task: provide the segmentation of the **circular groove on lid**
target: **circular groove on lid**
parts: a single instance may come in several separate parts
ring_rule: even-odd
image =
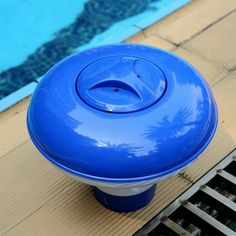
[[[167,84],[165,76],[161,70],[154,64],[144,59],[136,57],[126,56],[111,56],[96,61],[86,66],[78,76],[76,85],[78,94],[85,103],[94,108],[102,111],[118,113],[123,113],[132,112],[145,109],[158,101],[162,97],[165,92]]]

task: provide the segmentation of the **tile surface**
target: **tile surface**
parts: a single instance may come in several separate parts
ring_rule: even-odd
[[[165,39],[174,43],[179,44],[191,38],[200,33],[206,28],[218,21],[223,17],[231,12],[236,8],[236,4],[235,0],[193,0],[191,4],[188,4],[179,10],[162,20],[150,27],[146,30],[146,34],[152,34],[154,33]]]
[[[236,55],[235,51],[236,33],[236,10],[230,14],[225,17],[220,21],[215,24],[183,45],[183,47],[187,49],[195,54],[208,60],[231,71],[236,69]]]

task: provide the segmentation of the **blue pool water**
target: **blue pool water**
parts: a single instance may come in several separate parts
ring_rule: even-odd
[[[36,80],[40,77],[51,67],[57,62],[63,58],[87,46],[96,45],[102,42],[119,42],[121,38],[124,39],[123,35],[128,29],[133,33],[137,33],[141,27],[146,27],[145,18],[151,15],[159,14],[159,10],[176,2],[172,0],[95,0],[52,0],[48,1],[42,0],[10,0],[8,1],[0,1],[0,35],[0,99],[1,99],[22,87]],[[136,22],[140,22],[139,26]]]

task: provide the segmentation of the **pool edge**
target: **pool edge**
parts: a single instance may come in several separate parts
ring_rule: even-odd
[[[139,33],[143,30],[148,27],[170,14],[187,4],[191,2],[193,0],[176,0],[176,1],[164,8],[159,10],[158,13],[160,14],[150,14],[150,16],[145,19],[138,22],[134,25],[133,25],[126,30],[118,37],[116,34],[115,38],[113,34],[109,39],[100,40],[102,41],[97,44],[92,42],[84,45],[76,49],[75,49],[74,53],[77,52],[90,48],[104,44],[119,43],[130,38],[130,37]],[[39,77],[39,78],[32,82],[26,85],[12,93],[0,100],[0,112],[2,112],[13,106],[15,104],[19,102],[25,98],[31,95],[35,89],[42,78],[43,77]]]

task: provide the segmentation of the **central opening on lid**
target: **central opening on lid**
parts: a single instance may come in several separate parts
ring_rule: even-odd
[[[145,59],[132,56],[122,56],[113,56],[104,58],[97,60],[85,67],[79,75],[76,82],[76,86],[79,97],[88,105],[94,108],[105,112],[122,113],[133,112],[145,109],[158,101],[163,95],[166,89],[166,80],[165,76],[158,66]]]
[[[119,92],[119,88],[113,88],[114,93],[115,92]]]

